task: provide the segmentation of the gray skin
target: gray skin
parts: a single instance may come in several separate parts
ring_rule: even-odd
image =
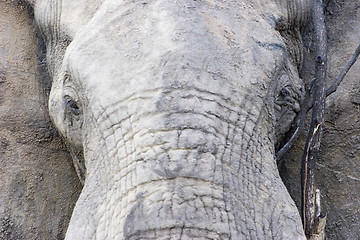
[[[43,34],[47,45],[47,59],[53,82],[49,103],[51,117],[58,130],[66,139],[79,176],[84,186],[73,213],[65,239],[305,239],[298,211],[279,176],[274,156],[274,147],[280,135],[286,130],[296,114],[302,95],[302,81],[298,78],[296,48],[283,38],[276,29],[295,29],[306,21],[310,6],[306,1],[239,1],[176,1],[172,0],[142,1],[106,0],[102,1],[38,0],[30,2],[34,7],[35,19]]]

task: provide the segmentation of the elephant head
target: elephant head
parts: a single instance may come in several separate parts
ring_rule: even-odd
[[[305,239],[298,211],[279,177],[274,156],[274,147],[280,132],[287,128],[295,116],[302,93],[302,83],[298,76],[296,59],[289,48],[296,48],[280,34],[279,29],[293,30],[306,21],[310,3],[304,1],[215,1],[176,1],[172,0],[142,1],[56,1],[34,0],[35,17],[46,40],[49,69],[54,78],[49,103],[51,116],[56,126],[67,142],[80,178],[84,186],[73,213],[67,233],[67,239],[297,239]]]

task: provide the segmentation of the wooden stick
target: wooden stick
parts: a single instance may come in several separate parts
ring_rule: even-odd
[[[317,225],[316,208],[315,176],[315,165],[316,159],[320,146],[324,118],[326,93],[327,65],[327,37],[325,25],[325,19],[323,5],[323,0],[314,0],[313,7],[314,40],[316,48],[315,71],[315,80],[313,90],[313,106],[312,117],[308,135],[305,145],[302,161],[301,171],[302,199],[302,209],[303,227],[308,238],[310,238],[313,233],[313,228]]]

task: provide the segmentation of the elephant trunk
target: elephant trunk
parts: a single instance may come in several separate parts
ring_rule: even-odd
[[[90,209],[84,217],[84,209],[75,209],[67,237],[83,235],[85,239],[93,235],[98,239],[158,239],[162,236],[177,236],[198,237],[214,239],[241,239],[241,236],[249,236],[253,239],[291,238],[302,235],[299,222],[295,221],[297,212],[295,206],[289,206],[290,199],[278,175],[273,157],[273,149],[267,109],[262,100],[243,92],[244,102],[236,103],[218,93],[211,92],[205,89],[155,89],[146,94],[131,97],[114,105],[97,117],[102,136],[93,143],[89,143],[89,149],[85,149],[85,157],[95,156],[94,165],[89,164],[86,183],[78,204]],[[95,195],[98,200],[90,199],[89,195]],[[96,148],[97,153],[91,151]],[[84,223],[84,219],[90,222]]]

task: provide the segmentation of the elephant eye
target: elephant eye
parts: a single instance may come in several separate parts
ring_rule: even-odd
[[[82,112],[75,100],[74,100],[69,96],[65,96],[64,99],[66,107],[71,113],[77,116],[81,114]]]
[[[280,96],[285,97],[290,95],[290,93],[288,89],[284,88],[280,91]]]

